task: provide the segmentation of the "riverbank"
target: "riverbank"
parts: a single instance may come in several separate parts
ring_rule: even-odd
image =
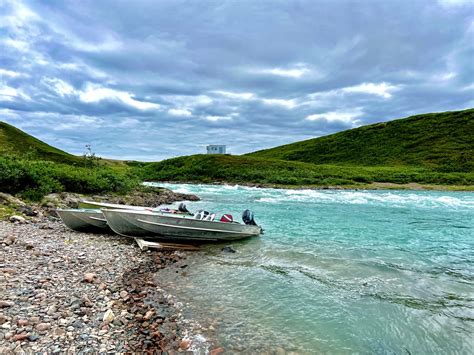
[[[401,184],[385,182],[375,182],[368,184],[330,185],[299,185],[277,184],[253,183],[238,183],[218,181],[208,183],[188,181],[189,182],[175,181],[162,181],[152,182],[150,181],[146,184],[154,184],[158,185],[163,184],[185,184],[192,185],[196,184],[209,185],[216,185],[220,186],[224,185],[263,188],[286,189],[292,189],[290,190],[301,189],[328,190],[399,190],[428,191],[474,191],[474,185],[441,185],[431,184],[409,183]]]
[[[132,239],[111,235],[87,234],[71,231],[59,222],[49,220],[24,224],[7,222],[0,222],[0,242],[2,250],[0,264],[0,353],[17,352],[38,352],[57,353],[87,351],[98,352],[184,351],[192,346],[191,336],[181,324],[179,310],[161,290],[154,273],[185,258],[186,254],[182,252],[141,252]]]

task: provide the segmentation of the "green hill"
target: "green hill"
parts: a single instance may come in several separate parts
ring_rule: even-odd
[[[81,157],[75,156],[53,147],[30,135],[4,122],[0,122],[0,154],[3,155],[7,154],[25,156],[32,158],[51,161],[68,164],[83,164],[83,158]]]
[[[307,140],[247,154],[247,156],[265,159],[276,159],[305,162],[316,164],[326,164],[364,166],[408,166],[421,167],[448,172],[452,171],[467,172],[474,172],[474,109],[440,113],[423,114],[410,117],[361,127],[318,138]]]
[[[373,182],[402,184],[411,183],[445,185],[474,185],[474,173],[449,173],[432,171],[427,169],[410,167],[364,167],[325,165],[317,165],[310,163],[296,162],[241,156],[219,155],[193,155],[170,159],[155,163],[148,163],[140,168],[140,174],[144,180],[153,181],[197,182],[210,183],[220,182],[227,183],[286,186],[331,186],[366,187]]]

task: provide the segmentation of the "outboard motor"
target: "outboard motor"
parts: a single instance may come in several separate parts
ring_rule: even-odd
[[[184,203],[180,203],[178,207],[178,211],[182,212],[183,213],[190,213],[185,204]]]
[[[247,209],[243,212],[242,217],[243,222],[247,225],[257,225],[255,221],[254,220],[254,213],[251,211]]]

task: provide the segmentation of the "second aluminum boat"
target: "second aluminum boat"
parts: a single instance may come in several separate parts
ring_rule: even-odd
[[[213,215],[198,213],[194,216],[184,215],[178,215],[159,212],[112,209],[101,209],[111,229],[118,234],[135,237],[143,237],[176,242],[212,242],[236,240],[260,235],[262,232],[262,228],[254,223],[252,212],[245,210],[243,217],[245,224],[234,222],[215,221]]]

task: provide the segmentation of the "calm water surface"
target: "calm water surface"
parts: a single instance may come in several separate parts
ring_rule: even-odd
[[[299,353],[375,353],[379,354],[474,353],[474,193],[456,192],[368,191],[331,191],[263,189],[229,186],[160,184],[176,191],[198,194],[203,200],[187,204],[190,210],[205,209],[220,213],[230,213],[240,220],[241,212],[248,207],[254,212],[256,221],[266,229],[263,237],[232,243],[236,254],[221,252],[222,245],[205,247],[203,251],[193,254],[188,261],[187,275],[178,277],[166,270],[161,276],[167,287],[183,304],[186,317],[198,321],[208,330],[205,336],[216,337],[220,345],[231,351],[260,352],[282,349]]]

